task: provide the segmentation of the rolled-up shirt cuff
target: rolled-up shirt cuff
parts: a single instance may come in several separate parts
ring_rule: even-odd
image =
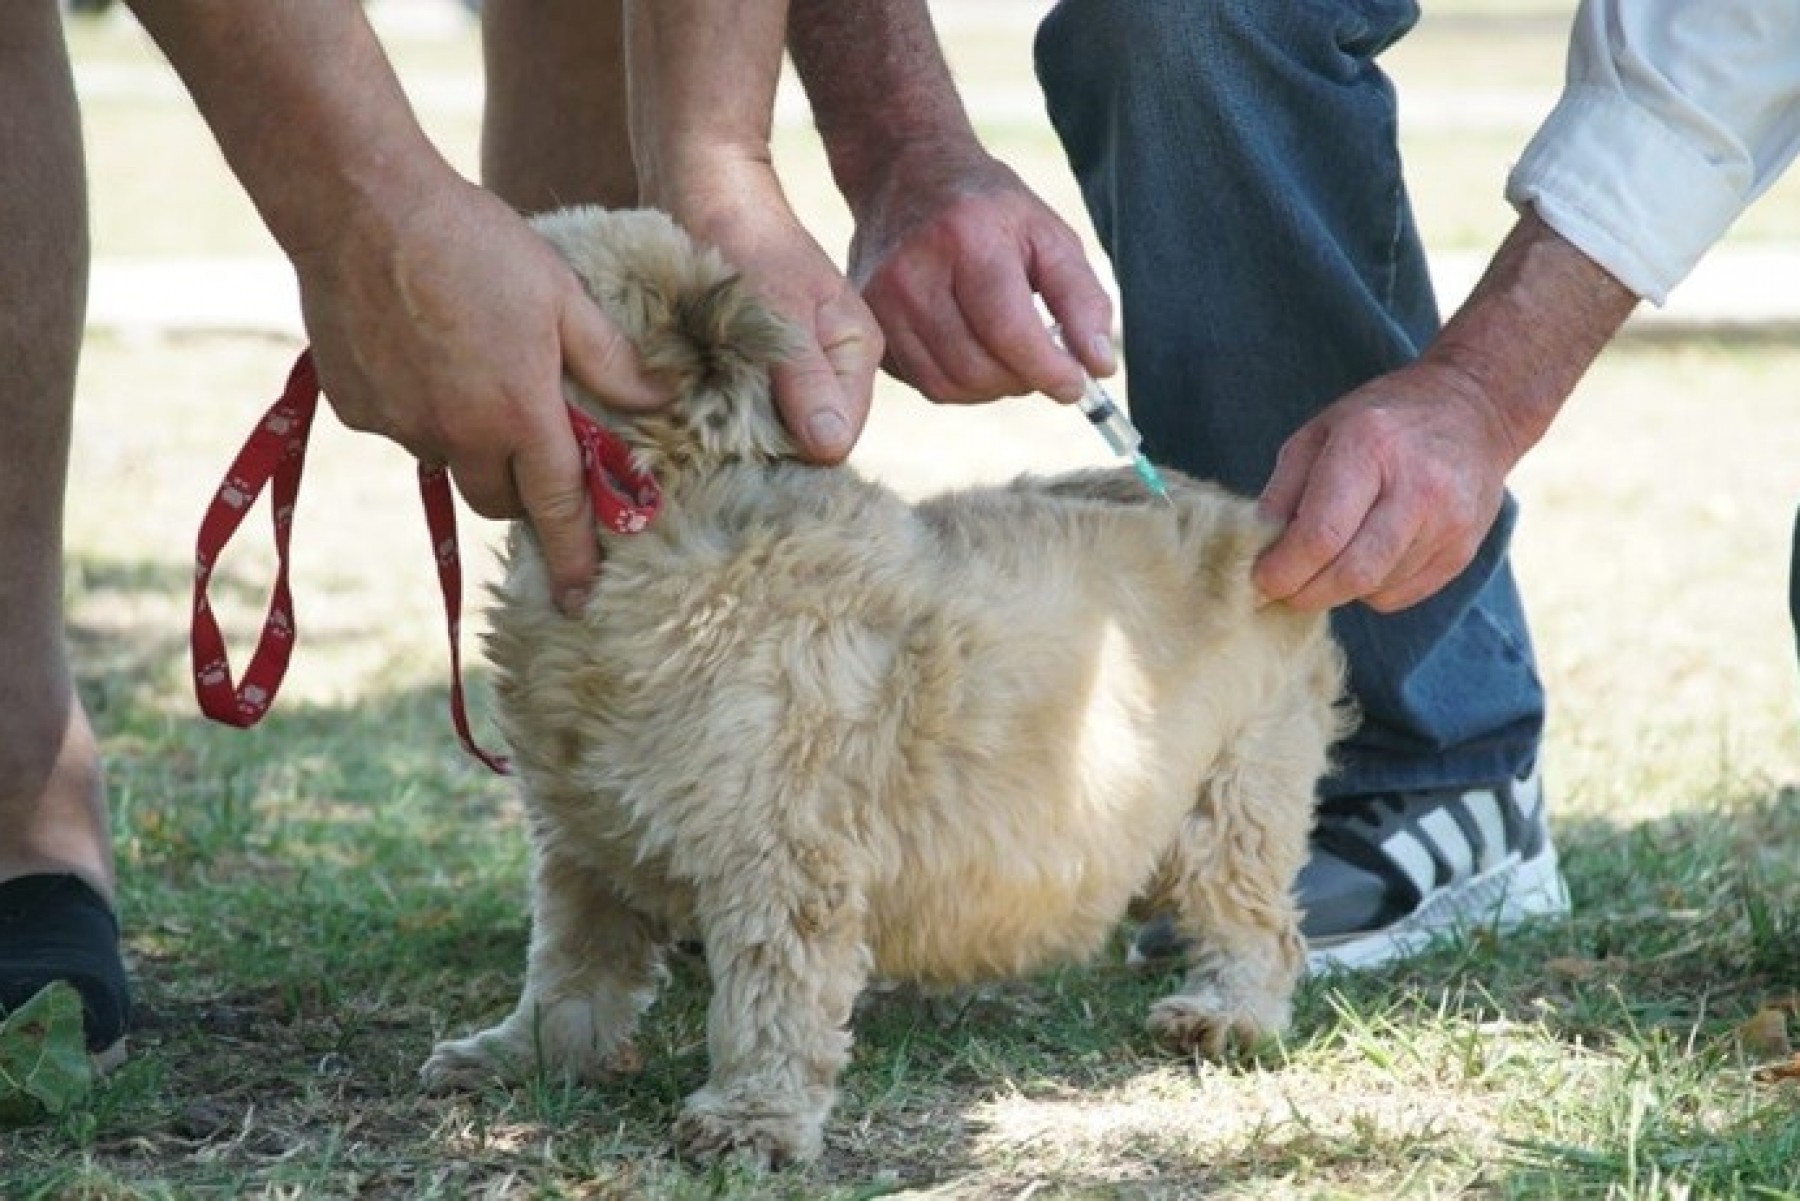
[[[1516,207],[1532,206],[1543,221],[1641,297],[1660,305],[1748,204],[1750,172],[1747,163],[1721,165],[1645,111],[1611,89],[1576,85],[1569,87],[1508,176],[1505,196]]]

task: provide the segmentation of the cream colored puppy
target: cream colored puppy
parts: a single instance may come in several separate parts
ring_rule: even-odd
[[[1128,471],[1085,473],[957,492],[915,506],[852,470],[800,463],[772,407],[767,369],[787,345],[786,331],[712,251],[698,249],[661,214],[580,209],[537,221],[649,362],[680,380],[680,400],[658,413],[627,419],[576,393],[577,402],[621,435],[664,488],[663,511],[643,533],[603,536],[604,567],[583,617],[560,616],[529,528],[514,527],[489,639],[503,728],[520,772],[534,842],[533,931],[522,999],[506,1021],[471,1038],[439,1044],[422,1072],[429,1087],[454,1087],[542,1068],[588,1080],[628,1053],[633,1024],[654,998],[672,939],[700,937],[714,988],[708,1022],[711,1079],[685,1103],[676,1141],[688,1155],[736,1151],[767,1164],[814,1157],[849,1047],[852,1004],[871,976],[945,984],[1016,973],[1095,952],[1133,901],[1171,909],[1196,948],[1181,988],[1152,1007],[1149,1026],[1166,1043],[1211,1054],[1283,1028],[1304,955],[1290,888],[1305,857],[1315,788],[1341,724],[1342,664],[1321,617],[1257,603],[1248,570],[1272,532],[1248,501],[1171,473],[1172,506],[1148,498]]]

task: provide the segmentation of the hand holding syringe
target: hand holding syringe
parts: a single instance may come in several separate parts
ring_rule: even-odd
[[[1115,454],[1131,459],[1134,470],[1150,492],[1167,503],[1171,503],[1166,487],[1155,467],[1141,450],[1143,437],[1101,385],[1083,367],[1083,391],[1077,405]],[[1059,347],[1067,351],[1059,325],[1052,325],[1048,331]]]

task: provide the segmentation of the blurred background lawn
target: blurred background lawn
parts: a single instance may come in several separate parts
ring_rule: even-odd
[[[1560,87],[1571,0],[1431,0],[1417,29],[1382,60],[1399,85],[1405,146],[1415,202],[1428,243],[1438,251],[1489,249],[1511,221],[1499,194],[1504,173]],[[134,26],[123,16],[71,26],[90,138],[96,253],[104,257],[276,254],[274,246],[231,181],[209,137]],[[1041,0],[939,0],[932,6],[951,61],[979,126],[995,151],[1081,225],[1080,207],[1031,81],[1029,45],[1033,22],[1048,6]],[[454,163],[474,175],[481,89],[479,52],[472,21],[448,0],[376,0],[373,9],[427,129]],[[799,94],[790,79],[784,89],[778,151],[797,206],[829,248],[848,238],[848,219],[824,175]],[[1800,240],[1800,179],[1788,179],[1757,205],[1733,233],[1733,241]]]

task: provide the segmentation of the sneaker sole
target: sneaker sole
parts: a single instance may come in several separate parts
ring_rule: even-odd
[[[1570,910],[1570,900],[1554,846],[1548,843],[1532,860],[1511,859],[1475,878],[1435,893],[1408,917],[1382,930],[1312,943],[1308,948],[1307,967],[1309,974],[1367,970],[1416,956],[1443,940],[1479,929],[1507,931],[1530,921],[1566,917]]]

